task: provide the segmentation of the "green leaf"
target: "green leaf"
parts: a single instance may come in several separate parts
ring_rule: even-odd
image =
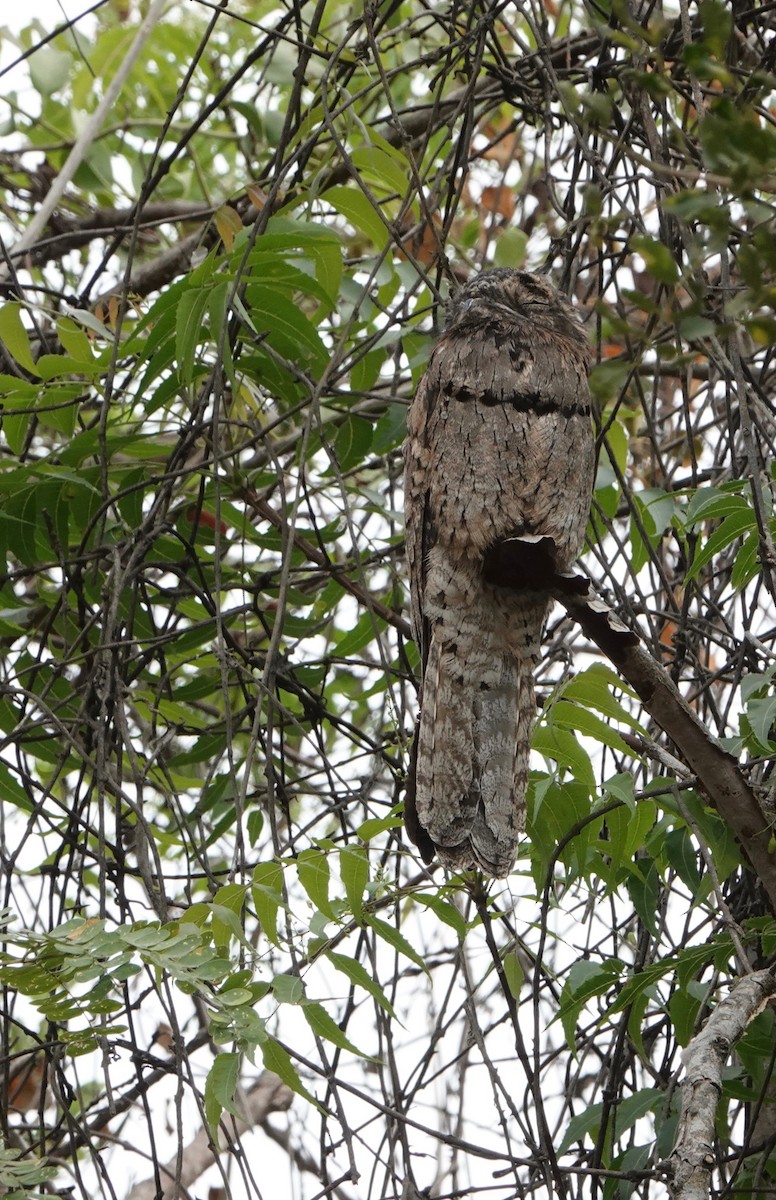
[[[702,522],[732,514],[751,511],[751,505],[748,499],[741,495],[713,487],[698,489],[693,495],[688,506],[684,522],[688,525],[696,525]],[[741,484],[734,485],[740,488]]]
[[[641,920],[652,935],[657,938],[659,934],[658,922],[660,887],[659,876],[654,861],[648,857],[640,857],[633,862],[627,884],[631,899]]]
[[[279,1003],[294,1005],[300,1004],[304,998],[304,982],[298,975],[286,974],[275,975],[272,984],[272,991]]]
[[[528,244],[528,236],[524,231],[514,226],[509,226],[500,233],[496,244],[494,256],[494,266],[498,267],[517,268],[522,267],[525,262]]]
[[[673,1024],[677,1041],[680,1046],[686,1046],[697,1031],[697,1022],[702,1003],[708,1001],[708,988],[706,984],[690,980],[684,986],[673,990],[668,1007],[669,1016]]]
[[[414,901],[430,909],[438,919],[454,930],[461,941],[465,939],[468,928],[467,922],[457,907],[452,903],[437,894],[421,893],[415,893],[413,897]]]
[[[364,914],[366,923],[372,927],[380,938],[390,945],[395,950],[412,961],[426,973],[428,973],[428,968],[422,957],[418,954],[400,931],[393,926],[374,915],[368,912]]]
[[[323,288],[331,306],[336,305],[343,271],[342,244],[338,233],[327,225],[307,220],[300,220],[278,215],[271,218],[265,233],[257,242],[256,249],[259,254],[263,254],[268,250],[296,250],[314,263],[316,279]]]
[[[2,415],[2,430],[7,444],[14,456],[19,456],[22,452],[26,442],[31,419],[31,415],[19,413],[15,415],[8,414]]]
[[[367,843],[380,834],[389,830],[403,827],[404,822],[402,817],[396,817],[392,816],[385,818],[369,818],[363,822],[356,830],[357,836]]]
[[[558,763],[558,765],[569,769],[575,778],[585,785],[590,795],[596,791],[596,780],[590,758],[573,735],[555,723],[539,723],[534,731],[531,744],[535,750]]]
[[[191,384],[194,372],[194,365],[197,351],[207,336],[203,328],[203,318],[211,299],[211,289],[207,287],[186,289],[181,297],[177,307],[176,318],[176,353],[179,377],[185,385]]]
[[[642,256],[651,275],[660,282],[667,284],[674,284],[679,279],[679,270],[670,249],[665,243],[645,236],[631,238],[630,247]]]
[[[35,806],[25,790],[16,780],[7,767],[0,761],[0,799],[28,814],[34,813]]]
[[[635,810],[636,804],[633,775],[620,773],[605,780],[603,787],[604,791],[613,798],[621,801],[631,811]]]
[[[556,1019],[560,1020],[563,1027],[567,1043],[572,1051],[576,1053],[576,1024],[579,1015],[590,999],[607,993],[615,984],[619,978],[621,963],[612,961],[601,964],[588,959],[580,959],[572,964],[562,990]]]
[[[765,753],[771,753],[773,749],[773,744],[776,740],[776,730],[774,726],[776,719],[776,695],[759,698],[755,697],[748,701],[746,712],[746,717],[753,736],[759,750]]]
[[[613,1137],[619,1140],[640,1119],[665,1102],[665,1093],[659,1088],[646,1088],[619,1102],[611,1118],[613,1122]],[[583,1112],[571,1119],[557,1151],[558,1155],[564,1154],[576,1143],[584,1140],[585,1136],[589,1136],[592,1142],[596,1141],[604,1109],[604,1103],[587,1105]]]
[[[217,1130],[224,1110],[235,1116],[240,1115],[233,1100],[239,1079],[239,1058],[237,1054],[224,1052],[217,1054],[205,1081],[204,1098],[205,1116],[212,1136],[217,1142],[218,1138]]]
[[[321,1107],[316,1100],[302,1083],[294,1067],[287,1050],[272,1037],[267,1036],[260,1047],[265,1068],[275,1073],[293,1091],[314,1104],[319,1110]]]
[[[758,531],[753,531],[744,538],[742,546],[737,552],[731,573],[731,584],[737,593],[741,591],[760,573],[760,539]]]
[[[170,931],[168,927],[163,927],[157,922],[133,925],[121,931],[122,940],[130,947],[141,949],[147,949],[157,947],[169,941],[170,937]]]
[[[382,248],[387,242],[390,235],[388,226],[374,206],[361,190],[354,187],[336,186],[328,189],[325,193],[325,199],[358,230],[367,236],[376,248]]]
[[[337,970],[346,975],[353,984],[362,988],[372,996],[384,1011],[394,1019],[398,1020],[397,1015],[382,989],[372,975],[368,973],[362,964],[356,960],[330,950],[325,952],[325,956]]]
[[[258,919],[267,938],[275,945],[280,946],[277,928],[277,917],[279,908],[283,902],[282,896],[283,870],[279,863],[273,861],[258,864],[254,869],[251,892]]]
[[[612,688],[635,699],[635,692],[625,684],[615,672],[604,663],[595,663],[578,673],[562,686],[562,695],[568,699],[576,699],[585,705],[594,707],[607,716],[638,729],[640,725],[639,721],[619,703],[612,693]]]
[[[362,1058],[375,1062],[379,1060],[358,1049],[347,1037],[333,1019],[319,1003],[312,1001],[307,1001],[302,1007],[303,1014],[313,1032],[322,1039],[340,1048],[348,1051]]]
[[[282,290],[290,296],[299,293],[314,297],[321,302],[314,319],[318,321],[322,315],[331,310],[332,304],[329,294],[316,277],[310,274],[307,259],[297,251],[298,261],[308,269],[304,269],[277,252],[267,252],[267,237],[259,240],[249,259],[251,269],[256,278],[266,285]],[[270,242],[278,240],[270,238]]]
[[[245,888],[240,885],[228,885],[229,889],[233,888],[242,893],[240,911],[235,911],[231,905],[221,904],[215,901],[210,904],[211,918],[211,926],[214,943],[221,953],[227,954],[232,936],[249,951],[253,949],[245,934],[241,913],[245,895]]]
[[[342,636],[337,642],[334,648],[334,652],[337,657],[343,659],[350,659],[371,642],[375,634],[375,627],[385,623],[368,612],[361,616],[353,628]]]
[[[553,703],[549,718],[554,728],[574,730],[583,735],[593,738],[602,744],[607,745],[623,754],[633,753],[617,732],[607,723],[590,711],[562,699]]]
[[[369,878],[369,863],[367,853],[364,847],[356,845],[349,845],[342,848],[339,853],[339,862],[340,874],[346,893],[348,904],[354,919],[360,923],[363,916],[363,897]]]
[[[233,288],[232,280],[225,279],[210,288],[208,306],[210,321],[209,325],[211,336],[220,351],[225,374],[235,393],[239,391],[239,384],[235,372],[231,341],[228,328],[230,314],[229,303]]]
[[[83,389],[80,385],[62,384],[57,386],[48,387],[42,395],[42,401],[37,410],[42,424],[68,437],[74,432],[83,395]]]
[[[369,421],[360,417],[347,417],[338,430],[333,446],[333,452],[340,471],[347,472],[364,462],[371,446],[373,437],[373,428]]]
[[[296,367],[309,370],[316,378],[322,374],[328,362],[329,354],[314,326],[297,304],[277,290],[255,282],[249,282],[245,288],[246,313],[258,337],[265,337],[269,345],[283,358]]]
[[[314,906],[326,916],[332,919],[336,919],[336,915],[331,905],[329,894],[330,871],[327,854],[322,851],[314,848],[309,848],[302,851],[298,856],[296,862],[298,876],[301,884]]]
[[[633,369],[631,362],[624,360],[613,360],[609,359],[596,364],[590,372],[589,383],[591,393],[601,406],[617,398],[623,389]],[[619,427],[614,425],[609,430],[607,436],[609,440]],[[620,467],[624,470],[624,463],[620,462]]]
[[[50,43],[35,50],[29,59],[30,80],[34,88],[43,97],[50,97],[62,89],[68,79],[73,62],[72,55]]]
[[[632,569],[636,572],[649,560],[649,548],[658,545],[662,535],[670,523],[676,510],[676,498],[662,489],[651,487],[633,495],[634,504],[639,516],[641,529],[634,514],[631,520],[630,538],[633,551]],[[646,543],[641,532],[642,527],[646,536]]]
[[[721,0],[702,0],[699,6],[705,43],[711,53],[724,60],[727,43],[732,31],[732,16],[729,6]]]
[[[686,582],[695,579],[706,564],[715,556],[745,534],[756,528],[756,520],[753,510],[747,506],[744,511],[738,511],[725,518],[720,525],[696,553],[685,576]]]
[[[31,352],[28,332],[21,319],[21,304],[14,302],[9,302],[0,307],[0,339],[10,354],[24,369],[37,377],[39,373]]]
[[[663,848],[668,861],[694,896],[698,893],[701,883],[697,852],[689,833],[686,829],[682,828],[666,832],[663,841]]]
[[[264,815],[260,809],[255,808],[248,812],[246,823],[249,842],[252,848],[255,848],[259,841],[264,825]]]
[[[94,355],[91,342],[82,328],[71,317],[63,316],[57,321],[57,331],[59,339],[72,360],[88,365],[92,365],[94,361]]]
[[[356,148],[352,154],[352,161],[365,178],[382,184],[388,194],[404,197],[410,184],[410,167],[405,157],[394,147],[387,149],[387,144],[384,140],[382,145],[373,145]],[[412,210],[417,214],[417,200],[413,200]],[[330,196],[331,189],[326,194]]]
[[[505,955],[503,959],[503,967],[504,973],[511,996],[516,1000],[519,1000],[525,979],[525,974],[519,958],[516,949],[511,949]]]
[[[390,404],[378,421],[374,429],[372,444],[372,451],[375,455],[380,456],[388,453],[402,444],[406,433],[406,407],[399,404]],[[380,359],[384,359],[384,354],[380,351]],[[354,380],[353,387],[358,390]]]
[[[572,780],[559,785],[552,778],[532,792],[532,798],[541,790],[541,806],[535,813],[533,806],[529,806],[528,823],[531,841],[532,867],[538,890],[544,890],[549,863],[555,862],[556,850],[560,842],[566,841],[560,859],[565,865],[564,882],[569,885],[579,872],[587,869],[591,855],[599,857],[595,841],[603,822],[603,817],[590,818],[590,793],[585,785]],[[580,828],[577,836],[567,841],[567,836],[576,825]]]
[[[30,1158],[28,1149],[6,1148],[0,1141],[0,1177],[4,1187],[13,1188],[12,1193],[4,1192],[6,1200],[30,1200],[39,1196],[44,1200],[43,1194],[31,1190],[34,1186],[55,1179],[58,1173],[58,1167],[43,1165],[40,1161]]]
[[[650,800],[641,800],[631,809],[623,807],[606,814],[606,826],[609,840],[601,842],[601,850],[610,856],[615,875],[624,871],[630,872],[633,858],[639,850],[644,848],[647,836],[654,825],[656,817],[656,805]],[[615,878],[613,886],[620,881]]]

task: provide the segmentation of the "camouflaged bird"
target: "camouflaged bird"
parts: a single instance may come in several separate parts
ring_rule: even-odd
[[[439,339],[409,410],[405,460],[406,538],[414,634],[421,651],[423,669],[421,703],[405,807],[406,828],[427,863],[435,854],[455,871],[476,866],[496,878],[506,876],[513,866],[519,833],[524,827],[531,733],[536,706],[533,674],[550,600],[547,586],[553,571],[567,572],[580,552],[590,506],[595,458],[587,377],[591,353],[572,305],[543,277],[512,269],[493,269],[476,276],[450,301],[445,331]],[[509,587],[486,567],[510,538]],[[545,570],[538,570],[537,544],[543,547]]]

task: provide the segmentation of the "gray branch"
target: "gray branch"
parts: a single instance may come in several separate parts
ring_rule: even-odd
[[[648,652],[636,632],[625,626],[611,609],[593,593],[588,580],[582,575],[561,575],[556,571],[553,539],[549,537],[511,538],[494,545],[485,556],[484,575],[489,582],[520,591],[530,578],[532,588],[546,588],[606,656],[635,691],[648,712],[670,738],[701,789],[734,834],[776,913],[776,852],[772,844],[772,826],[737,759],[726,751],[685,699],[663,666]]]
[[[126,1200],[177,1200],[188,1195],[188,1190],[216,1160],[217,1151],[209,1131],[203,1126],[183,1150],[181,1171],[177,1154],[165,1165],[160,1165],[161,1191],[157,1190],[156,1179],[152,1177],[138,1184],[128,1193]],[[273,1073],[264,1071],[256,1082],[242,1097],[243,1118],[234,1118],[227,1127],[233,1135],[238,1136],[255,1126],[262,1124],[271,1112],[288,1110],[293,1098],[291,1090]]]
[[[766,1006],[770,997],[776,994],[776,975],[772,968],[743,977],[735,984],[728,996],[720,1002],[700,1032],[692,1040],[684,1051],[683,1062],[685,1075],[682,1085],[682,1106],[674,1148],[670,1157],[673,1176],[672,1194],[675,1200],[709,1200],[711,1173],[715,1165],[714,1148],[716,1111],[722,1088],[722,1071],[735,1045],[756,1015]]]

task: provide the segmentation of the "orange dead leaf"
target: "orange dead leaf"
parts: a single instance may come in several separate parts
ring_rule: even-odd
[[[7,1101],[9,1107],[21,1112],[26,1112],[39,1107],[46,1071],[43,1054],[30,1054],[20,1057],[13,1065],[8,1083]]]
[[[515,133],[504,133],[492,123],[488,123],[480,132],[489,139],[490,144],[478,155],[483,159],[496,162],[500,167],[505,168],[513,163],[521,160],[523,156],[523,147]]]
[[[402,237],[396,252],[398,257],[402,258],[410,256],[416,261],[427,267],[436,260],[441,242],[438,230],[442,227],[439,218],[433,215],[430,221],[427,220],[420,226],[412,222],[411,218],[406,219],[403,225],[402,232],[407,231],[406,236]]]
[[[513,216],[515,209],[515,202],[513,190],[504,185],[483,188],[481,200],[481,207],[487,209],[490,213],[499,215],[508,221]]]
[[[251,202],[257,210],[261,211],[264,207],[267,201],[267,196],[265,191],[257,184],[249,184],[246,188],[246,192]]]
[[[157,1028],[151,1040],[151,1045],[157,1045],[168,1052],[172,1051],[173,1045],[173,1035],[171,1027],[165,1023],[161,1023]]]
[[[191,505],[186,512],[186,519],[196,526],[208,528],[212,530],[218,529],[223,536],[228,532],[228,525],[223,521],[217,521],[214,515],[207,511]]]
[[[674,638],[678,631],[678,625],[674,620],[666,618],[663,622],[659,635],[659,641],[661,648],[661,655],[664,661],[671,661],[674,656]]]

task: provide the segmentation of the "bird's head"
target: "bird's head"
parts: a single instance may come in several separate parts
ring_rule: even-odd
[[[584,335],[576,312],[569,300],[556,289],[545,276],[509,268],[495,268],[481,272],[475,276],[451,298],[447,309],[446,332],[455,333],[493,324],[503,328],[513,323],[523,333],[529,332],[532,326],[546,332],[551,332],[584,343]]]

